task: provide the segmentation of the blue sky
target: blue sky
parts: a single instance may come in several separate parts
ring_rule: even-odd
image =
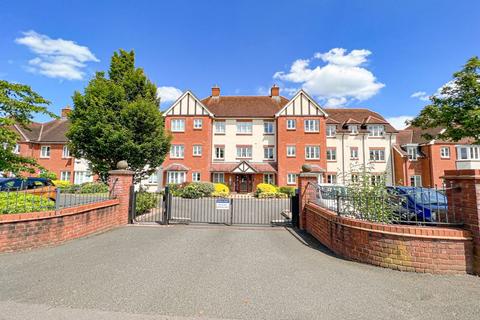
[[[137,66],[143,67],[150,78],[160,89],[163,100],[162,108],[167,107],[179,91],[190,89],[201,98],[209,95],[211,86],[218,83],[223,95],[250,95],[265,94],[273,83],[279,84],[285,97],[303,86],[324,106],[368,107],[388,117],[413,116],[426,104],[425,97],[436,92],[471,56],[480,55],[480,1],[400,1],[374,0],[344,1],[163,1],[43,1],[4,1],[0,5],[0,79],[27,84],[51,101],[51,110],[58,113],[63,106],[71,103],[72,93],[85,87],[95,71],[107,70],[112,51],[122,48],[135,50]]]

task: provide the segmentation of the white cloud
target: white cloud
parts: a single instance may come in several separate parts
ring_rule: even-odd
[[[46,35],[40,34],[34,31],[23,32],[23,36],[14,40],[18,44],[27,46],[32,51],[38,55],[29,61],[28,71],[41,74],[53,78],[58,78],[72,80],[82,80],[85,73],[81,70],[86,67],[86,62],[100,62],[88,47],[76,44],[74,41],[61,39],[52,39]]]
[[[161,99],[161,103],[172,102],[176,101],[182,94],[181,90],[175,87],[167,86],[157,87],[157,96]]]
[[[413,119],[415,117],[406,115],[400,115],[402,116],[390,117],[385,119],[395,128],[399,130],[401,130],[405,128],[407,126],[405,122]]]
[[[429,101],[429,97],[427,93],[423,91],[419,91],[412,93],[410,97],[413,98],[417,98],[422,101]]]
[[[330,98],[325,102],[325,106],[328,108],[335,108],[344,106],[347,102],[347,98],[343,97],[339,97],[341,98]]]
[[[275,73],[273,78],[289,82],[298,83],[311,94],[319,98],[337,106],[346,104],[354,100],[362,101],[370,98],[378,93],[385,85],[377,81],[375,76],[363,66],[371,52],[365,49],[357,50],[352,50],[349,54],[344,48],[335,48],[325,53],[315,53],[314,58],[310,59],[299,59],[293,62],[289,72],[280,71]],[[324,65],[311,66],[315,60],[323,60]]]

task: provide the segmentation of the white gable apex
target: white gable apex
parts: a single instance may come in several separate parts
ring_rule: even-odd
[[[202,116],[200,115],[207,116],[214,116],[199,99],[189,90],[188,90],[182,94],[167,110],[163,112],[163,116]]]
[[[323,108],[320,107],[320,105],[302,89],[295,94],[295,95],[282,109],[275,114],[275,117],[284,116],[323,116],[327,117],[328,115]]]

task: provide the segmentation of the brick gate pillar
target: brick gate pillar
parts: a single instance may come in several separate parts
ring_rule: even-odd
[[[133,184],[134,171],[128,170],[127,171],[128,165],[125,161],[120,161],[117,165],[117,170],[113,170],[109,171],[109,183],[110,189],[112,193],[119,201],[119,205],[118,210],[120,210],[120,216],[121,221],[118,222],[121,224],[125,224],[129,223],[130,195],[130,190]]]
[[[465,170],[446,170],[444,177],[447,189],[448,208],[449,212],[448,214],[450,219],[454,218],[455,220],[464,222],[464,228],[468,230],[472,234],[473,242],[473,272],[480,276],[480,170],[475,170],[467,169]]]
[[[313,173],[309,172],[302,172],[299,176],[298,182],[299,190],[299,215],[300,217],[299,222],[299,226],[303,231],[306,227],[306,217],[304,208],[306,204],[310,201],[314,201],[316,198],[316,189],[308,184],[312,183],[316,184],[318,180],[318,174]]]

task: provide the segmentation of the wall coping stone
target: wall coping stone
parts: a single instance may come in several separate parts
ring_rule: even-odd
[[[132,175],[132,177],[135,173],[134,171],[128,170],[118,169],[116,170],[112,170],[108,171],[108,174],[111,175]]]

